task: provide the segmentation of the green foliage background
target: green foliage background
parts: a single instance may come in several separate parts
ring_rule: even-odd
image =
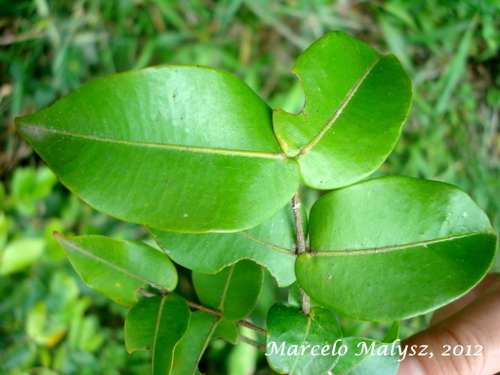
[[[126,354],[123,344],[123,321],[126,310],[91,291],[78,279],[51,234],[55,230],[68,234],[101,234],[120,239],[141,240],[146,238],[146,232],[138,226],[117,221],[94,211],[67,192],[14,131],[13,118],[39,110],[93,78],[151,65],[175,63],[209,65],[237,74],[273,107],[295,112],[300,110],[304,100],[298,80],[289,72],[300,52],[327,31],[341,30],[368,43],[381,52],[397,54],[412,78],[414,86],[414,104],[401,141],[377,175],[398,174],[452,183],[467,191],[488,214],[496,230],[500,233],[500,6],[496,0],[435,1],[415,0],[362,1],[290,0],[271,1],[259,0],[119,0],[53,0],[0,1],[0,177],[0,357],[0,374],[142,374],[147,367],[147,353]],[[272,374],[262,356],[243,343],[233,347],[221,341],[213,341],[203,363],[206,374]],[[282,292],[268,279],[253,320],[261,324],[268,308]],[[385,327],[351,321],[344,324],[356,334],[375,335]],[[421,327],[423,319],[415,319],[404,325],[403,336]],[[181,273],[181,287],[190,292],[189,275]]]

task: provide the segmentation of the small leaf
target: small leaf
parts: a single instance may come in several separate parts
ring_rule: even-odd
[[[495,255],[496,237],[486,216],[467,194],[455,187],[447,184],[403,177],[386,177],[367,181],[329,193],[316,202],[311,211],[310,224],[311,252],[299,256],[296,265],[297,278],[300,285],[312,298],[326,307],[349,317],[360,320],[399,320],[426,313],[452,301],[465,293],[478,283],[488,270]]]
[[[391,326],[386,334],[386,336],[380,341],[383,343],[392,343],[399,339],[400,335],[400,325],[399,321],[395,321]]]
[[[373,340],[361,338],[356,338],[350,337],[344,339],[343,344],[347,349],[344,355],[342,355],[334,368],[335,375],[395,375],[399,367],[399,340],[392,343],[383,343]]]
[[[91,288],[111,299],[123,305],[131,307],[137,303],[136,290],[144,284],[149,284],[156,288],[168,290],[173,290],[177,284],[177,272],[174,265],[165,254],[141,242],[115,240],[100,236],[84,236],[69,238],[56,233],[55,237],[64,248],[72,265],[85,283]]]
[[[216,69],[190,66],[170,65],[132,71],[95,80],[81,87],[42,111],[16,119],[16,127],[67,187],[94,208],[117,218],[166,230],[186,232],[235,231],[251,228],[261,223],[283,208],[297,190],[299,183],[298,163],[284,155],[273,133],[271,110],[249,87],[233,75]]]
[[[27,238],[23,239],[18,239],[8,243],[4,250],[0,254],[0,275],[9,275],[21,271],[30,266],[38,260],[44,251],[45,245],[45,241],[40,238]]]
[[[224,318],[221,318],[218,323],[216,328],[213,334],[212,338],[216,338],[220,337],[233,344],[238,344],[238,337],[239,333],[235,323]]]
[[[47,304],[43,301],[38,301],[29,312],[26,319],[26,332],[33,341],[42,346],[49,347],[53,347],[61,341],[65,336],[67,332],[69,324],[68,314],[71,311],[57,311],[56,314],[52,315],[47,310]]]
[[[152,228],[148,228],[158,245],[177,263],[194,271],[205,273],[214,273],[244,258],[250,259],[267,268],[276,279],[280,287],[289,286],[295,279],[294,265],[296,256],[293,251],[295,240],[295,229],[292,208],[289,203],[284,209],[262,224],[246,231],[231,233],[220,233],[190,234],[167,232]]]
[[[252,311],[256,304],[260,295],[262,288],[264,275],[263,270],[260,266],[253,262],[248,260],[243,260],[229,267],[227,267],[217,274],[208,274],[193,272],[193,281],[197,294],[203,305],[221,311],[226,319],[233,321],[239,320],[247,316]]]
[[[191,316],[188,329],[185,335],[176,347],[174,353],[174,360],[172,368],[171,375],[194,375],[198,369],[198,364],[221,318],[204,311],[195,311]]]
[[[276,303],[269,311],[267,321],[267,328],[268,332],[266,356],[271,367],[279,373],[294,375],[323,375],[332,369],[339,358],[337,353],[332,354],[335,348],[340,346],[342,341],[342,334],[339,326],[334,316],[326,310],[321,308],[312,308],[308,317],[297,309],[291,308]]]
[[[184,336],[188,328],[191,313],[187,304],[183,298],[175,294],[170,294],[163,297],[158,297],[144,298],[132,308],[127,316],[125,323],[125,344],[126,348],[129,353],[139,350],[150,350],[152,358],[152,375],[167,375],[171,373],[173,361],[174,351],[178,343]]]
[[[310,46],[298,59],[293,70],[300,78],[306,100],[303,110],[298,114],[289,114],[280,109],[274,112],[273,121],[276,135],[284,151],[290,156],[295,157],[300,164],[302,179],[306,185],[320,189],[332,189],[348,185],[358,181],[374,172],[385,160],[395,146],[410,107],[411,99],[411,82],[395,55],[382,56],[366,44],[341,32],[333,32],[325,35]]]

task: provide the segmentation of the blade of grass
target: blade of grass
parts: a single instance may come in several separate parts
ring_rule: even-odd
[[[466,71],[467,67],[467,60],[472,43],[475,30],[477,26],[477,17],[475,16],[469,25],[459,45],[458,50],[456,55],[442,77],[443,86],[442,92],[436,104],[436,113],[443,113],[450,108],[450,102],[453,91]]]

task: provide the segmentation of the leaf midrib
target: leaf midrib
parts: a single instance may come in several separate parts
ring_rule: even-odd
[[[378,56],[370,66],[366,70],[364,73],[356,82],[346,95],[340,104],[335,110],[332,115],[330,119],[312,139],[308,144],[302,147],[297,155],[297,158],[303,157],[315,146],[334,124],[340,116],[345,108],[351,100],[373,69],[383,57],[382,55],[378,55]]]
[[[124,274],[130,277],[138,280],[142,283],[151,284],[156,282],[144,278],[138,274],[132,273],[125,269],[109,261],[95,255],[74,244],[63,239],[66,244],[71,248],[80,253],[98,262],[100,262],[119,272]]]
[[[358,362],[349,368],[345,371],[337,375],[345,375],[347,374],[354,369],[358,367],[368,359],[372,356],[368,355],[364,357]],[[377,344],[377,341],[374,342]]]
[[[40,134],[40,129],[42,129],[46,132],[70,137],[86,139],[99,142],[106,142],[110,143],[123,144],[131,146],[169,150],[190,152],[197,153],[216,154],[234,156],[238,156],[271,159],[276,159],[285,161],[289,158],[283,153],[274,153],[255,151],[232,150],[206,147],[177,145],[158,143],[150,143],[135,141],[101,137],[92,135],[80,134],[65,131],[57,129],[53,129],[32,125],[25,124],[21,127],[23,128],[23,133],[30,134]],[[36,129],[34,130],[30,132],[30,129]]]
[[[225,308],[224,307],[227,295],[228,290],[230,285],[235,265],[232,265],[229,271],[229,273],[225,283],[224,288],[221,294],[221,299],[218,306],[218,310],[224,312]]]
[[[151,356],[152,360],[151,366],[152,364],[152,373],[155,374],[155,365],[156,363],[155,358],[157,342],[159,334],[159,331],[161,323],[164,305],[168,297],[164,296],[161,300],[156,321],[155,324],[155,329],[153,337],[153,342]]]
[[[308,337],[311,326],[312,319],[310,316],[306,315],[307,321],[306,329],[300,346],[298,347],[300,348],[304,347],[304,345]],[[290,373],[293,373],[294,370],[301,357],[299,356],[297,356],[294,361],[292,366],[290,370]]]
[[[389,252],[408,249],[413,247],[426,246],[431,245],[442,242],[451,241],[458,239],[479,235],[491,235],[491,232],[478,232],[457,236],[455,236],[420,242],[415,242],[402,245],[398,245],[382,247],[378,248],[358,249],[337,251],[335,250],[328,251],[324,250],[317,250],[311,249],[311,255],[331,256],[356,255],[365,255]]]
[[[291,256],[295,256],[295,255],[291,250],[284,248],[271,244],[251,235],[246,232],[236,232],[239,234],[248,239],[257,243],[262,246],[270,248],[270,249],[278,251]]]

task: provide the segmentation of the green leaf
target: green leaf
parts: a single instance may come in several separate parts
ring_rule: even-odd
[[[48,196],[57,180],[53,173],[45,166],[36,170],[32,168],[26,167],[16,168],[13,175],[11,184],[10,193],[5,202],[8,207],[13,207],[23,216],[37,216],[36,201],[46,198]]]
[[[340,346],[342,335],[340,328],[333,314],[323,308],[312,308],[308,317],[297,309],[291,308],[276,303],[269,311],[267,319],[267,350],[265,354],[270,365],[277,373],[295,375],[322,375],[331,370],[340,357],[336,354],[332,354],[334,347]]]
[[[282,210],[265,222],[254,228],[244,231],[232,233],[220,233],[190,234],[167,232],[152,228],[148,228],[158,245],[177,263],[194,271],[206,273],[213,273],[218,272],[223,268],[245,258],[250,259],[267,268],[276,279],[280,287],[289,286],[295,279],[294,265],[296,256],[293,251],[295,240],[295,229],[291,203]]]
[[[300,164],[302,179],[306,185],[321,189],[332,189],[348,185],[358,181],[374,172],[383,162],[395,146],[410,107],[411,99],[411,82],[395,55],[381,55],[368,45],[341,32],[333,32],[325,35],[309,47],[298,59],[293,70],[300,78],[306,98],[303,110],[298,114],[290,114],[280,110],[275,111],[273,119],[276,135],[283,149],[288,155],[296,158]]]
[[[191,314],[188,330],[185,335],[176,347],[174,353],[174,360],[171,373],[173,375],[194,375],[198,369],[198,364],[221,318],[207,312],[199,310]]]
[[[260,266],[253,262],[248,260],[242,260],[235,264],[225,268],[217,274],[208,274],[193,272],[193,283],[197,294],[203,305],[221,311],[226,319],[233,321],[239,320],[247,316],[253,309],[256,305],[262,289],[264,275],[263,270]]]
[[[391,326],[386,334],[386,336],[380,341],[383,343],[392,343],[399,339],[400,335],[400,325],[399,321],[395,321]]]
[[[18,239],[8,243],[4,250],[0,254],[0,275],[9,275],[21,271],[30,266],[38,260],[44,251],[45,245],[45,241],[40,238],[26,238],[22,239]]]
[[[299,186],[298,164],[283,154],[273,133],[271,110],[247,85],[231,74],[211,68],[171,65],[138,70],[98,79],[83,86],[44,110],[15,120],[17,128],[70,190],[98,210],[121,219],[166,230],[185,232],[233,231],[251,228],[263,222],[284,207]]]
[[[144,298],[132,308],[127,316],[125,323],[125,344],[126,348],[129,353],[139,350],[150,350],[152,358],[152,375],[167,375],[171,373],[173,363],[174,351],[178,343],[184,336],[188,328],[191,313],[187,304],[183,298],[175,294],[170,294],[163,297],[158,297]]]
[[[218,323],[216,328],[211,338],[216,338],[220,337],[233,344],[238,344],[238,337],[239,333],[235,323],[224,318],[221,318]]]
[[[61,341],[67,332],[69,324],[70,316],[74,319],[74,309],[70,308],[57,310],[58,311],[48,311],[47,304],[45,301],[39,301],[31,309],[27,315],[25,327],[26,332],[31,339],[38,344],[47,347],[52,347]],[[71,307],[75,306],[77,303],[72,303]]]
[[[158,289],[173,290],[177,284],[177,272],[174,265],[166,255],[155,249],[141,242],[116,240],[100,236],[84,236],[69,238],[56,233],[55,237],[65,250],[72,265],[85,283],[92,289],[121,304],[131,307],[137,303],[136,290],[143,285],[148,284]]]
[[[387,177],[370,180],[329,193],[316,202],[311,211],[310,224],[311,252],[299,256],[296,263],[296,271],[299,284],[312,298],[326,307],[352,318],[362,320],[399,320],[422,314],[447,304],[465,293],[478,283],[488,270],[495,255],[496,239],[487,217],[468,195],[456,187],[447,184],[403,177]]]
[[[400,351],[399,344],[399,340],[392,343],[381,343],[377,341],[369,339],[349,337],[344,339],[343,344],[346,348],[345,354],[340,356],[340,358],[334,369],[335,375],[395,375],[399,367],[399,355]]]

